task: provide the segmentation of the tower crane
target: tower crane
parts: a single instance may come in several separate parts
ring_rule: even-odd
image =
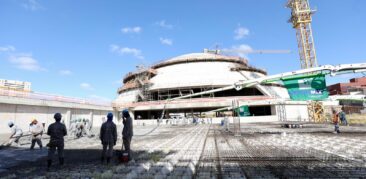
[[[292,12],[289,21],[294,26],[292,27],[296,29],[296,33],[299,51],[301,67],[303,69],[317,67],[318,65],[316,56],[316,52],[312,32],[311,21],[312,23],[312,16],[315,12],[315,10],[310,10],[309,0],[288,0],[287,5],[288,8],[291,8]]]
[[[293,26],[296,30],[296,35],[297,39],[300,58],[301,68],[304,69],[318,67],[314,42],[311,24],[312,20],[312,16],[315,12],[315,10],[311,10],[308,0],[288,0],[287,5],[288,8],[291,8],[291,16],[289,21]],[[312,101],[308,106],[309,118],[314,119],[317,121],[324,121],[324,110],[321,102],[316,101]]]
[[[292,52],[289,50],[261,50],[245,49],[223,49],[219,51],[222,52],[226,54],[289,54]]]

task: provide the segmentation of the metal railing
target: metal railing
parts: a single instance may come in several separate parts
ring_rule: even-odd
[[[110,101],[106,101],[87,99],[78,98],[62,96],[60,95],[48,94],[44,93],[32,92],[21,91],[9,90],[0,89],[0,96],[11,97],[40,100],[51,101],[65,102],[72,103],[83,104],[90,105],[105,106],[109,107],[112,103]]]

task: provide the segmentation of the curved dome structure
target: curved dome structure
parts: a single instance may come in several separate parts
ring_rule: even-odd
[[[157,70],[159,74],[150,80],[152,84],[151,90],[157,90],[167,88],[177,88],[200,87],[205,86],[220,87],[228,85],[231,85],[236,82],[243,79],[243,75],[233,70],[236,68],[242,68],[247,70],[245,71],[258,72],[259,77],[265,75],[265,71],[248,66],[247,60],[237,57],[231,57],[208,53],[191,53],[193,54],[182,55],[154,65],[152,68]]]
[[[283,98],[288,98],[287,90],[279,85],[257,85],[250,88],[245,88],[239,91],[234,90],[223,91],[183,100],[175,100],[167,103],[166,100],[177,97],[227,86],[239,81],[262,77],[266,75],[266,71],[249,65],[247,60],[240,57],[235,57],[206,52],[204,53],[195,53],[187,54],[172,58],[155,64],[148,68],[140,69],[138,71],[129,73],[123,78],[123,86],[118,89],[118,97],[115,101],[116,106],[122,108],[131,108],[135,115],[140,116],[145,119],[156,118],[166,109],[175,113],[185,113],[205,112],[228,106],[230,106],[232,99],[249,100],[259,100]],[[261,108],[263,115],[271,115],[271,106]]]

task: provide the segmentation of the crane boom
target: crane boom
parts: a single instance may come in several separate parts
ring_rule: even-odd
[[[261,50],[245,49],[224,49],[220,50],[220,52],[228,54],[288,54],[292,52],[289,50]]]

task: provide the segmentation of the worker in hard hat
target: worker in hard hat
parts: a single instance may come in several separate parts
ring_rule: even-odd
[[[338,114],[340,120],[342,124],[348,126],[348,123],[346,119],[346,113],[344,111],[344,107],[342,107],[342,108]]]
[[[43,128],[42,124],[38,123],[37,119],[34,118],[31,123],[30,129],[31,137],[31,145],[30,149],[33,150],[36,142],[40,148],[41,150],[43,146],[42,144],[42,140],[41,142],[43,132]]]
[[[333,112],[332,121],[333,122],[335,129],[334,127],[334,132],[332,133],[338,134],[340,133],[339,126],[339,121],[338,112],[337,114],[336,110],[333,110],[332,114]]]
[[[107,122],[104,122],[101,127],[100,132],[100,139],[103,146],[103,150],[101,158],[101,162],[103,163],[106,157],[107,161],[107,165],[109,163],[111,158],[113,155],[113,148],[116,144],[117,140],[117,128],[113,121],[113,115],[112,113],[108,113],[107,116]],[[107,150],[108,147],[108,152]]]
[[[11,134],[9,138],[9,141],[3,145],[7,146],[11,146],[14,143],[16,143],[17,148],[18,147],[20,146],[19,139],[21,138],[23,134],[22,129],[18,127],[18,126],[13,123],[15,122],[10,121],[9,123],[8,121],[8,125],[11,130]]]
[[[59,159],[59,164],[62,166],[64,163],[64,136],[68,135],[67,134],[66,126],[62,123],[61,122],[62,116],[60,113],[56,113],[54,116],[55,122],[48,127],[47,134],[48,135],[50,136],[50,140],[48,145],[47,146],[49,147],[48,154],[48,162],[47,167],[48,169],[51,167],[52,163],[52,159],[57,149],[57,151]]]
[[[78,119],[76,126],[76,138],[84,137],[83,136],[84,125],[81,119]]]
[[[129,158],[130,161],[131,159],[131,152],[130,147],[133,134],[133,123],[132,118],[131,118],[128,110],[126,109],[122,111],[123,119],[123,129],[122,133],[123,141],[123,145],[125,150],[128,154]]]

